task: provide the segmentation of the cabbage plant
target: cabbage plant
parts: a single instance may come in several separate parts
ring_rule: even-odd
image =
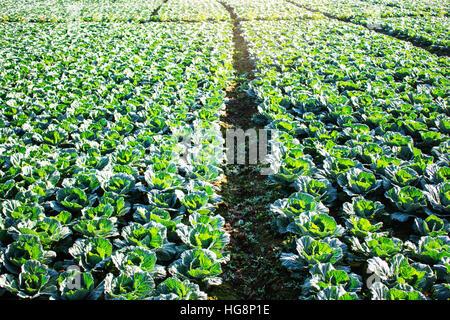
[[[428,292],[436,281],[436,276],[433,270],[428,265],[413,261],[409,259],[402,254],[397,254],[385,261],[379,257],[375,257],[368,260],[368,272],[375,274],[380,280],[389,287],[393,287],[397,285],[407,284],[411,286],[415,289],[422,292]]]
[[[297,192],[284,199],[280,199],[270,206],[270,211],[278,215],[277,219],[275,222],[279,232],[283,233],[287,233],[287,226],[298,216],[308,214],[313,215],[322,213],[327,214],[328,212],[328,208],[324,206],[321,202],[316,200],[313,196],[302,192]]]
[[[403,251],[403,242],[399,239],[394,237],[390,237],[384,233],[374,233],[361,240],[356,237],[352,237],[350,240],[352,244],[352,251],[356,254],[366,258],[379,256],[377,257],[386,258],[392,256]]]
[[[345,230],[342,226],[338,225],[335,219],[331,216],[327,214],[314,214],[306,213],[295,217],[293,222],[289,224],[286,230],[300,236],[310,236],[314,238],[338,237],[342,235]]]
[[[207,300],[207,294],[199,289],[201,288],[197,284],[193,283],[188,280],[181,280],[176,277],[170,277],[165,280],[158,285],[156,290],[155,295],[152,299],[157,300]]]
[[[68,251],[71,256],[75,259],[84,270],[89,271],[94,271],[103,268],[110,261],[110,257],[113,251],[113,247],[110,241],[106,239],[102,238],[91,238],[87,239],[78,239]]]
[[[121,249],[114,252],[111,256],[111,260],[116,268],[123,273],[131,273],[135,272],[146,273],[151,274],[153,278],[157,279],[162,278],[166,275],[165,267],[157,264],[157,257],[155,252],[143,247],[125,247]]]
[[[47,265],[35,260],[27,260],[21,267],[21,268],[18,278],[10,274],[4,274],[0,275],[0,288],[3,288],[16,295],[20,298],[33,299],[43,296],[49,296],[55,293],[57,290],[56,284],[57,272],[51,269]]]
[[[208,214],[214,207],[209,201],[209,196],[206,192],[202,191],[196,191],[191,193],[185,194],[182,192],[177,192],[178,199],[179,199],[182,205],[181,212],[186,212],[190,214],[197,212],[201,214]]]
[[[117,226],[117,219],[114,217],[110,218],[102,216],[102,217],[94,219],[79,219],[72,224],[73,230],[85,237],[90,238],[97,238],[95,237],[103,238],[114,237],[118,235]]]
[[[40,242],[45,248],[49,249],[51,245],[68,237],[72,232],[69,227],[66,226],[57,218],[52,217],[50,218],[45,217],[38,220],[24,220],[20,222],[15,226],[8,229],[8,233],[17,239],[18,236],[27,234],[34,235],[38,237]]]
[[[224,251],[224,247],[229,243],[230,239],[230,235],[224,231],[220,229],[216,229],[206,224],[198,224],[195,226],[191,227],[180,223],[177,227],[176,233],[184,244],[191,248],[206,249],[213,251],[215,253],[218,260],[227,260],[227,255]]]
[[[435,213],[438,214],[448,216],[450,213],[450,182],[443,182],[436,185],[425,185],[426,194],[428,198],[430,204],[433,210],[426,210],[427,213],[437,212]]]
[[[370,287],[371,297],[372,300],[428,300],[420,291],[414,289],[414,288],[407,284],[398,285],[393,288],[389,288],[381,282],[376,282]]]
[[[104,285],[103,281],[98,283],[91,272],[82,272],[75,269],[71,269],[60,274],[57,281],[58,282],[59,292],[52,295],[52,298],[58,300],[98,300],[103,294],[104,289]]]
[[[224,227],[225,223],[225,219],[220,215],[202,215],[196,212],[192,213],[194,214],[189,215],[189,224],[194,227],[198,225],[206,225],[214,229],[221,229]]]
[[[420,178],[416,171],[406,166],[400,166],[390,165],[384,169],[383,186],[385,189],[389,189],[392,185],[396,185],[400,187],[411,186],[417,185]]]
[[[450,256],[450,240],[448,236],[442,236],[434,237],[428,236],[424,236],[419,239],[418,245],[410,242],[407,243],[407,249],[409,254],[416,259],[422,262],[432,265],[438,263],[442,259]]]
[[[56,253],[53,251],[44,249],[40,241],[38,236],[29,234],[25,234],[23,235],[19,235],[16,240],[8,245],[5,251],[3,261],[4,266],[10,273],[18,273],[20,270],[23,264],[30,260],[33,260],[41,263],[45,265],[49,263],[56,257]]]
[[[32,220],[37,220],[45,217],[44,210],[42,206],[32,203],[24,203],[20,201],[16,200],[6,200],[1,203],[2,211],[3,216],[5,225],[15,225],[22,221]]]
[[[370,220],[377,219],[387,214],[384,210],[384,206],[381,202],[369,200],[363,197],[359,196],[352,198],[352,202],[347,202],[343,204],[343,213],[350,217],[355,216],[363,218]]]
[[[183,252],[178,260],[171,264],[168,269],[171,274],[182,278],[198,282],[204,283],[208,285],[217,285],[221,284],[222,280],[219,276],[222,272],[220,264],[215,253],[206,249],[192,249]]]
[[[127,214],[131,209],[130,203],[126,201],[124,196],[117,194],[113,192],[105,192],[99,200],[99,205],[93,209],[89,213],[89,209],[86,215],[95,217],[100,215],[111,216],[110,211],[109,205],[113,207],[113,211],[112,215],[116,217],[121,217]]]
[[[409,213],[413,212],[416,213],[422,210],[426,207],[427,203],[426,193],[421,190],[417,188],[412,186],[408,186],[404,187],[395,186],[385,193],[385,197],[389,199],[402,213]]]
[[[61,189],[57,192],[57,202],[53,204],[53,208],[58,211],[66,210],[72,212],[78,212],[85,207],[91,206],[95,199],[95,195],[87,195],[82,189],[74,187],[69,187]]]
[[[450,167],[446,166],[442,166],[435,164],[431,165],[428,165],[425,169],[424,175],[427,182],[434,185],[439,184],[443,182],[449,182],[450,180]]]
[[[96,177],[95,173],[80,173],[75,175],[74,174],[73,178],[67,178],[63,180],[62,185],[64,187],[71,188],[69,187],[74,187],[82,190],[88,193],[93,193],[97,191],[100,187],[100,182],[98,178]]]
[[[356,168],[361,169],[363,165],[358,161],[353,159],[341,157],[327,157],[323,163],[323,169],[318,171],[318,176],[321,177],[328,178],[333,181],[338,177],[346,173],[352,168]],[[347,183],[346,179],[345,181],[341,181],[345,184]]]
[[[102,187],[105,192],[112,192],[121,195],[126,196],[135,190],[135,181],[134,177],[129,174],[125,173],[112,174],[111,172],[106,172],[99,177]]]
[[[343,286],[342,285],[338,285],[336,286],[330,286],[324,289],[319,292],[318,293],[315,298],[318,300],[360,300],[360,297],[354,292],[347,292]]]
[[[271,170],[276,173],[269,176],[269,179],[275,183],[280,184],[286,184],[288,185],[293,183],[301,176],[311,176],[315,170],[315,166],[313,161],[310,156],[306,156],[298,158],[286,157],[285,159],[275,160],[271,161]]]
[[[140,246],[151,250],[155,250],[159,259],[165,261],[170,260],[176,252],[174,244],[168,241],[167,236],[167,228],[161,224],[154,222],[150,222],[144,225],[135,222],[131,222],[122,229],[121,238],[123,239],[115,239],[114,244],[120,248],[127,246]]]
[[[341,173],[337,178],[338,183],[343,189],[346,194],[350,196],[356,196],[360,195],[364,196],[373,191],[377,189],[381,186],[381,180],[376,179],[375,175],[372,172],[355,168],[353,168],[344,173]]]
[[[147,170],[145,173],[145,180],[147,184],[150,189],[165,190],[167,191],[178,188],[183,182],[180,176],[176,174],[168,172],[163,171],[159,172],[154,172],[151,170]]]
[[[376,173],[384,176],[386,168],[390,166],[399,166],[403,163],[405,163],[406,162],[398,158],[394,155],[391,156],[383,154],[378,156],[374,159],[370,165],[370,169]]]
[[[177,224],[181,223],[182,217],[184,216],[180,215],[173,217],[168,210],[151,206],[137,205],[135,207],[135,211],[133,214],[133,219],[137,222],[144,224],[148,223],[153,221],[162,225],[166,227],[168,231],[174,231]]]
[[[320,263],[330,263],[334,264],[339,262],[343,257],[347,249],[346,245],[336,238],[327,238],[319,240],[316,240],[309,236],[304,236],[296,240],[296,249],[297,253],[282,253],[281,257],[282,265],[291,270],[297,270]]]
[[[302,294],[304,298],[315,298],[323,290],[331,287],[342,286],[347,293],[356,293],[360,291],[362,287],[362,278],[358,275],[342,269],[337,269],[330,263],[320,263],[310,267],[309,272],[310,276],[307,278],[302,286]]]
[[[122,273],[116,277],[112,273],[106,274],[104,285],[105,300],[141,300],[152,297],[154,295],[155,287],[154,281],[150,274],[139,272],[128,272],[126,273]]]
[[[356,216],[351,216],[346,219],[346,225],[347,229],[351,235],[361,239],[368,237],[374,233],[378,232],[382,228],[383,224],[382,222],[374,223],[367,219]]]
[[[328,179],[315,179],[311,177],[306,177],[302,176],[295,181],[294,185],[297,191],[309,194],[315,197],[319,201],[321,201],[326,204],[330,204],[334,202],[337,196],[337,191],[332,185]]]
[[[427,219],[415,218],[413,228],[415,232],[422,236],[429,236],[433,237],[442,236],[449,234],[450,230],[450,224],[444,219],[442,219],[434,215],[431,215],[426,218]]]

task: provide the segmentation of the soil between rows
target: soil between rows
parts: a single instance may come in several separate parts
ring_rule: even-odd
[[[220,185],[223,202],[219,206],[217,213],[223,216],[226,222],[226,230],[230,235],[230,243],[226,248],[230,253],[230,261],[222,266],[223,272],[223,285],[212,287],[208,290],[209,299],[232,300],[258,300],[297,299],[300,293],[299,284],[292,279],[288,270],[281,266],[279,255],[284,244],[284,239],[271,228],[271,217],[268,209],[269,205],[284,194],[282,190],[269,188],[266,183],[266,177],[260,174],[258,165],[226,165],[225,170],[225,178]],[[233,62],[235,77],[233,84],[227,89],[227,97],[226,110],[222,118],[224,137],[227,129],[262,129],[261,125],[252,121],[252,117],[257,111],[257,102],[245,92],[246,84],[254,78],[254,67],[249,58],[249,52],[239,29],[239,21],[231,8],[225,4],[221,3],[230,14],[233,21],[233,43],[234,47]]]

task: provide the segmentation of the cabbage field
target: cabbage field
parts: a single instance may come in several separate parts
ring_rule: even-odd
[[[67,300],[450,300],[450,12],[450,0],[0,0],[0,300],[36,299]],[[269,145],[267,156],[251,163],[252,145],[236,146],[250,158],[244,163],[229,162],[228,133],[234,129],[272,133],[267,142],[259,135],[259,147]]]

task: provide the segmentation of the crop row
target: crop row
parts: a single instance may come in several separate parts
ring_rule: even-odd
[[[121,0],[116,1],[112,0],[32,0],[25,1],[15,0],[0,0],[0,21],[31,22],[49,22],[82,21],[146,21],[154,19],[153,13],[163,2],[163,0],[137,0],[135,1]]]
[[[418,12],[424,15],[428,14],[438,16],[448,15],[449,7],[448,1],[434,0],[362,0],[366,2],[389,7],[400,8],[404,8],[413,11]]]
[[[222,1],[226,5],[232,8],[238,19],[243,20],[265,19],[270,20],[288,19],[309,18],[320,16],[320,15],[309,11],[294,5],[285,1],[269,0],[227,0]]]
[[[416,3],[416,1],[408,6],[404,5],[388,5],[383,1],[367,0],[369,1],[357,0],[288,0],[290,1],[310,9],[315,10],[341,18],[357,21],[370,18],[382,18],[407,16],[411,17],[422,16],[448,16],[448,6],[446,5],[446,1],[434,1],[434,5],[425,5],[422,7],[420,3]]]
[[[450,54],[450,34],[448,27],[450,24],[450,18],[446,17],[416,17],[412,18],[408,17],[401,17],[397,18],[388,18],[369,21],[365,21],[364,25],[374,29],[383,31],[400,38],[413,41],[413,42],[440,52]]]
[[[434,50],[443,52],[448,55],[450,48],[449,49],[450,34],[448,31],[448,26],[450,22],[448,15],[448,2],[444,1],[435,1],[431,4],[430,2],[378,0],[359,1],[347,0],[343,1],[333,0],[315,0],[311,1],[301,0],[292,0],[292,2],[309,9],[338,18],[358,23],[372,29],[386,32],[392,35],[412,41],[422,46],[427,46]]]
[[[214,0],[170,0],[163,5],[158,13],[158,19],[165,21],[202,21],[206,20],[219,21],[225,21],[230,20],[230,16],[223,6]]]
[[[243,20],[264,19],[290,19],[315,17],[319,15],[287,2],[272,0],[268,1],[258,0],[253,1],[247,0],[243,1],[227,0],[222,1],[208,0],[170,0],[166,1],[160,0],[140,0],[136,1],[122,0],[117,1],[109,0],[80,0],[57,0],[32,0],[24,2],[16,0],[0,0],[0,21],[33,22],[71,22],[76,21],[99,22],[107,22],[126,21],[130,22],[165,21],[230,21],[230,15],[221,3],[233,8],[238,18]]]
[[[0,0],[0,21],[31,22],[71,22],[75,21],[96,22],[115,22],[119,21],[130,22],[169,21],[203,21],[208,20],[221,21],[225,21],[230,19],[228,12],[216,1],[212,0],[203,1],[197,0],[139,0],[135,1],[123,0],[116,1],[112,0],[39,0],[22,1],[14,0]]]
[[[273,228],[288,239],[287,252],[282,254],[282,264],[292,271],[302,284],[302,299],[448,299],[450,295],[450,245],[448,216],[450,212],[449,119],[450,59],[433,55],[408,43],[390,38],[358,26],[328,19],[321,20],[270,22],[242,22],[240,28],[257,69],[255,80],[251,82],[249,91],[260,102],[255,120],[266,124],[266,128],[275,131],[271,153],[268,158],[273,174],[268,177],[269,184],[286,191],[286,197],[272,204]]]
[[[223,175],[219,164],[223,153],[219,119],[224,107],[225,88],[231,75],[231,24],[175,24],[82,23],[75,26],[44,24],[9,23],[0,26],[0,295],[8,292],[22,298],[50,297],[54,299],[205,299],[203,290],[209,285],[220,283],[221,264],[229,258],[224,246],[229,242],[222,217],[213,213],[219,201],[216,184]]]

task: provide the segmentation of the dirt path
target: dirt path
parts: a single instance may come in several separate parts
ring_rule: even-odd
[[[213,299],[296,299],[300,292],[298,285],[290,276],[289,272],[281,266],[279,256],[284,240],[271,227],[271,219],[267,207],[277,199],[283,197],[278,189],[273,190],[266,185],[266,176],[260,175],[258,165],[228,165],[225,169],[226,180],[221,184],[221,195],[224,200],[217,211],[227,220],[226,229],[231,234],[231,239],[228,249],[231,255],[230,261],[223,265],[223,272],[224,283],[220,286],[212,287],[207,294]],[[263,128],[251,120],[256,111],[257,103],[245,93],[246,84],[254,78],[254,67],[250,62],[248,50],[244,40],[239,30],[239,21],[231,8],[221,3],[227,9],[233,21],[233,29],[235,82],[227,89],[228,102],[225,115],[221,118],[224,125],[224,133],[227,128],[258,129]]]

